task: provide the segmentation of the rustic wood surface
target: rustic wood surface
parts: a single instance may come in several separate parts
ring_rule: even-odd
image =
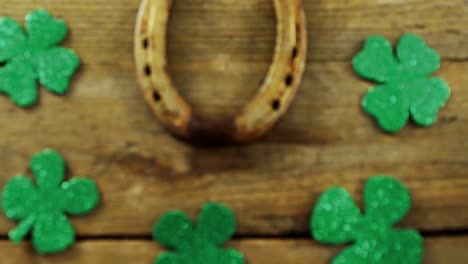
[[[167,209],[180,208],[195,217],[204,201],[215,200],[226,203],[237,212],[239,225],[237,235],[247,239],[232,244],[243,250],[253,263],[327,263],[337,249],[315,246],[307,239],[309,215],[319,194],[335,184],[345,186],[359,202],[364,181],[373,174],[390,174],[402,180],[409,186],[413,196],[413,209],[401,225],[421,229],[429,238],[424,263],[468,263],[468,89],[468,1],[459,0],[304,0],[308,23],[309,59],[302,87],[290,111],[265,139],[250,145],[218,147],[193,146],[170,136],[157,121],[145,104],[136,82],[133,55],[133,32],[139,1],[135,0],[0,0],[0,15],[22,20],[27,11],[40,7],[49,9],[54,15],[65,19],[71,30],[66,46],[75,48],[84,63],[75,77],[70,91],[65,97],[57,97],[41,89],[40,104],[29,110],[17,109],[6,96],[0,96],[0,187],[14,174],[26,172],[31,155],[47,147],[60,151],[69,163],[69,176],[86,175],[97,180],[103,195],[102,206],[93,215],[73,218],[82,241],[71,252],[52,258],[39,258],[30,250],[0,242],[1,263],[64,263],[100,263],[111,258],[116,263],[150,263],[158,253],[157,245],[148,241],[152,225]],[[266,74],[273,54],[275,27],[273,4],[270,0],[175,0],[169,31],[169,69],[181,93],[200,111],[210,115],[234,113],[250,100]],[[434,128],[424,129],[409,124],[399,135],[390,136],[382,133],[371,118],[362,113],[358,102],[371,83],[363,81],[353,73],[349,60],[362,46],[364,38],[371,34],[382,34],[395,41],[404,32],[417,32],[442,55],[444,62],[438,74],[452,87],[453,95]],[[15,224],[2,217],[0,221],[0,235],[4,236]],[[261,236],[271,240],[254,240]]]

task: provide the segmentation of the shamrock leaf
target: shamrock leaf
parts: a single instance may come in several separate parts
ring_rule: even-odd
[[[392,132],[396,132],[403,128],[407,122],[409,117],[409,109],[410,109],[408,97],[405,93],[405,88],[400,85],[389,84],[370,89],[362,101],[362,105],[365,111],[376,118],[379,124],[385,131]]]
[[[351,242],[354,236],[355,225],[359,222],[361,217],[359,209],[354,202],[349,194],[343,188],[333,188],[321,196],[314,211],[315,214],[321,216],[311,223],[311,229],[313,232],[315,238],[323,242],[331,244],[337,244]]]
[[[357,206],[347,191],[341,188],[336,187],[329,190],[320,196],[311,216],[311,231],[314,238],[323,243],[337,245],[354,242],[354,244],[337,255],[331,263],[335,264],[357,264],[361,263],[378,264],[416,264],[421,263],[423,248],[423,239],[417,231],[396,229],[392,226],[399,222],[408,212],[411,204],[409,192],[405,186],[397,180],[386,176],[377,176],[368,180],[365,186],[364,194],[365,214],[360,214]]]
[[[398,73],[398,62],[393,53],[393,49],[391,43],[383,37],[377,36],[371,36],[366,41],[364,50],[353,58],[353,65],[357,73],[364,78],[375,81],[379,83],[387,83]]]
[[[58,44],[64,40],[68,32],[66,25],[62,20],[58,20],[52,17],[48,11],[44,10],[36,10],[27,15],[25,20],[26,28],[28,31],[29,40],[34,46],[42,48],[46,48]]]
[[[56,253],[64,250],[75,242],[75,231],[65,214],[80,215],[88,213],[95,209],[99,201],[99,194],[96,184],[91,180],[84,178],[77,178],[63,182],[65,171],[65,162],[59,154],[51,150],[46,150],[35,155],[31,161],[31,169],[36,180],[37,186],[27,177],[22,175],[16,176],[7,183],[2,192],[2,208],[4,213],[8,218],[20,222],[18,226],[9,232],[10,239],[16,243],[20,243],[27,234],[32,230],[32,240],[34,248],[40,253]]]
[[[436,121],[439,109],[445,105],[450,96],[450,90],[448,86],[442,79],[429,77],[440,67],[440,56],[419,37],[408,33],[401,38],[396,48],[395,54],[389,41],[379,36],[372,36],[367,39],[364,49],[353,58],[353,66],[357,74],[367,79],[377,82],[380,86],[370,89],[362,101],[364,111],[376,118],[379,124],[384,131],[392,133],[400,131],[406,124],[410,115],[417,125],[426,126],[432,126]]]
[[[404,75],[424,78],[425,77],[432,74],[440,68],[441,61],[440,57],[432,48],[428,47],[424,40],[418,36],[413,34],[405,34],[399,41],[398,45],[396,49],[397,56],[401,66],[401,72],[398,76]]]
[[[426,80],[415,80],[412,84],[412,88],[409,92],[409,97],[412,103],[410,109],[413,120],[418,124],[422,126],[430,126],[436,122],[438,111],[441,107],[443,107],[450,97],[450,90],[446,83],[441,78],[433,78]]]
[[[154,227],[153,235],[156,240],[164,246],[169,247],[175,250],[173,253],[163,253],[155,261],[156,264],[182,264],[187,263],[198,264],[244,264],[244,258],[242,254],[235,250],[219,248],[220,246],[229,240],[235,232],[236,224],[236,220],[232,211],[224,205],[217,203],[207,203],[202,209],[196,226],[194,226],[188,217],[183,212],[177,211],[171,211],[163,215],[158,223]]]
[[[80,63],[79,59],[75,52],[71,50],[55,46],[63,41],[67,34],[67,27],[63,21],[53,18],[46,10],[36,10],[26,16],[26,23],[27,35],[19,24],[10,18],[0,18],[0,63],[4,63],[5,67],[0,67],[0,92],[4,93],[10,97],[15,104],[21,107],[27,107],[33,105],[37,100],[38,95],[37,88],[37,80],[41,84],[48,90],[56,94],[64,94],[68,89],[70,79],[78,68]]]
[[[9,18],[0,19],[0,61],[3,62],[20,54],[26,47],[27,38],[21,26],[15,21]]]
[[[19,106],[27,106],[33,104],[37,100],[38,92],[36,87],[36,83],[33,77],[33,73],[34,71],[32,66],[28,64],[23,64],[24,60],[18,59],[13,61],[2,68],[0,68],[0,91],[6,94],[10,97],[13,102]]]

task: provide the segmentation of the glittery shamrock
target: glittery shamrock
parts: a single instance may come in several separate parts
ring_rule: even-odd
[[[15,104],[21,107],[29,107],[37,101],[38,94],[36,81],[38,80],[46,89],[56,94],[64,94],[68,89],[70,79],[79,66],[80,62],[78,57],[74,51],[64,48],[55,46],[63,41],[67,34],[67,27],[63,21],[53,18],[46,10],[36,10],[27,15],[25,21],[27,34],[17,22],[10,18],[0,18],[0,62],[5,64],[0,70],[0,93],[4,93],[8,95]]]
[[[35,155],[31,161],[31,168],[36,180],[37,186],[26,176],[19,175],[10,180],[3,189],[2,198],[2,210],[8,218],[20,222],[16,228],[10,231],[8,235],[13,242],[18,243],[31,231],[33,247],[40,253],[56,253],[64,250],[74,243],[75,237],[75,232],[65,213],[73,215],[81,215],[91,212],[99,203],[99,193],[96,185],[92,180],[85,178],[76,178],[63,182],[65,171],[65,162],[59,154],[51,150],[46,150]]]
[[[333,260],[332,264],[421,264],[423,249],[423,240],[419,233],[414,230],[396,229],[391,226],[400,221],[409,211],[411,202],[409,192],[405,186],[397,180],[386,176],[377,176],[368,180],[365,186],[364,195],[365,213],[361,215],[359,209],[348,192],[344,189],[335,187],[322,194],[317,203],[312,214],[310,226],[314,239],[327,244],[336,245],[354,242],[354,245],[344,250]]]
[[[176,211],[171,211],[163,215],[159,222],[156,225],[153,232],[154,238],[163,245],[175,249],[174,253],[164,253],[159,256],[154,264],[244,264],[244,258],[242,254],[236,250],[219,248],[220,246],[229,240],[234,233],[236,228],[236,219],[230,208],[218,203],[207,203],[203,208],[199,216],[197,226],[193,226],[191,221],[184,212]]]
[[[362,102],[362,106],[367,113],[375,117],[383,130],[392,133],[397,132],[405,126],[410,116],[416,124],[427,127],[433,125],[436,121],[439,109],[445,105],[450,96],[450,90],[447,84],[440,78],[430,77],[440,66],[440,56],[425,43],[423,39],[415,35],[407,34],[402,37],[397,46],[395,56],[390,42],[381,36],[373,36],[368,38],[364,48],[353,60],[353,65],[356,72],[364,78],[375,81],[382,85],[370,89]]]

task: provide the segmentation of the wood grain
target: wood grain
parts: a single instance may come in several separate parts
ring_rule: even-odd
[[[154,259],[165,249],[158,247],[156,243],[148,241],[120,241],[99,240],[79,242],[66,253],[55,256],[37,256],[28,245],[16,246],[7,242],[0,242],[0,252],[3,264],[32,263],[38,264],[61,263],[75,264],[88,263],[110,263],[117,264],[140,263],[153,263]],[[277,264],[292,263],[296,264],[327,263],[343,248],[321,246],[309,240],[238,240],[227,245],[227,247],[235,248],[243,252],[249,263],[262,263]],[[427,239],[425,243],[426,253],[422,264],[439,264],[443,263],[458,264],[465,264],[468,260],[468,254],[466,250],[468,246],[468,237],[447,237]],[[23,254],[27,251],[31,254]]]
[[[463,0],[335,0],[306,0],[304,6],[308,19],[309,59],[323,61],[348,59],[353,56],[367,36],[373,34],[382,34],[396,40],[402,33],[411,32],[419,34],[438,50],[444,59],[459,60],[468,58],[468,29],[467,2]],[[169,32],[170,58],[174,61],[183,62],[215,59],[229,56],[236,59],[258,61],[263,61],[265,54],[272,56],[275,37],[275,18],[272,0],[175,0]],[[78,1],[64,0],[1,0],[2,15],[7,15],[21,20],[30,9],[42,7],[51,10],[54,15],[65,18],[71,29],[70,44],[78,51],[84,61],[95,63],[132,63],[132,40],[139,0],[115,0],[111,2],[104,0],[82,0]],[[182,52],[188,45],[194,52]]]
[[[413,209],[403,224],[429,231],[468,228],[468,65],[466,1],[444,0],[423,1],[419,0],[395,1],[353,0],[308,1],[305,7],[309,21],[309,62],[301,91],[291,110],[266,139],[251,145],[211,148],[188,145],[171,137],[157,122],[145,105],[136,83],[132,51],[133,27],[139,0],[108,1],[98,0],[47,0],[1,0],[2,14],[21,19],[27,11],[40,6],[50,9],[54,15],[65,18],[72,30],[67,45],[76,49],[83,61],[80,73],[75,76],[70,93],[63,97],[53,96],[41,90],[41,104],[29,110],[18,109],[4,96],[0,96],[0,186],[16,173],[26,172],[30,156],[46,147],[51,147],[64,154],[70,166],[69,176],[88,175],[98,182],[103,194],[102,206],[96,213],[86,217],[73,219],[81,235],[146,235],[160,215],[170,208],[181,208],[194,217],[205,200],[219,200],[233,207],[239,216],[239,235],[307,235],[309,214],[319,194],[335,184],[347,187],[359,202],[365,179],[374,174],[389,174],[401,179],[411,188],[414,202]],[[272,3],[266,0],[219,1],[177,0],[169,32],[169,69],[182,93],[198,109],[209,114],[232,113],[247,102],[255,92],[270,64],[274,43],[274,15]],[[348,60],[360,47],[367,34],[380,33],[394,39],[408,30],[420,33],[446,60],[438,74],[452,86],[453,97],[440,114],[440,120],[434,128],[424,129],[409,125],[400,134],[393,136],[383,134],[369,117],[361,112],[359,102],[366,89],[373,85],[355,77]],[[13,224],[2,217],[0,221],[0,234],[6,234]]]

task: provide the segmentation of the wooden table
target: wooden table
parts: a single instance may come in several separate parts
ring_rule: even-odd
[[[103,196],[101,208],[89,216],[72,218],[79,234],[79,242],[66,253],[50,257],[37,256],[28,245],[16,246],[6,240],[6,234],[15,224],[0,217],[0,263],[151,263],[161,250],[151,239],[152,226],[166,210],[178,208],[195,217],[201,205],[208,200],[220,201],[232,207],[238,216],[238,231],[231,245],[243,251],[250,263],[285,264],[328,263],[341,248],[322,246],[312,241],[308,227],[309,216],[319,194],[334,185],[345,186],[360,203],[364,180],[375,174],[393,175],[406,183],[412,191],[414,206],[401,226],[419,228],[426,238],[424,264],[468,264],[468,1],[461,0],[304,0],[308,20],[309,50],[307,70],[301,90],[290,112],[265,139],[251,145],[218,147],[195,147],[175,139],[161,127],[144,102],[136,81],[133,57],[133,33],[139,0],[0,0],[0,13],[21,20],[28,11],[40,7],[49,9],[54,15],[65,19],[72,31],[65,45],[76,49],[83,62],[80,72],[75,76],[69,93],[63,97],[53,96],[41,88],[40,104],[29,110],[17,109],[6,96],[0,96],[0,186],[17,173],[27,172],[29,158],[47,146],[63,153],[69,165],[69,176],[86,175],[98,181]],[[169,69],[182,93],[201,111],[210,114],[233,113],[249,100],[264,77],[272,58],[275,35],[274,7],[270,0],[176,0],[169,28]],[[370,34],[381,34],[395,41],[406,31],[419,34],[443,56],[443,65],[437,75],[443,77],[452,88],[453,96],[434,127],[426,130],[411,124],[395,136],[384,134],[360,108],[360,98],[372,84],[362,80],[354,74],[349,61]]]

